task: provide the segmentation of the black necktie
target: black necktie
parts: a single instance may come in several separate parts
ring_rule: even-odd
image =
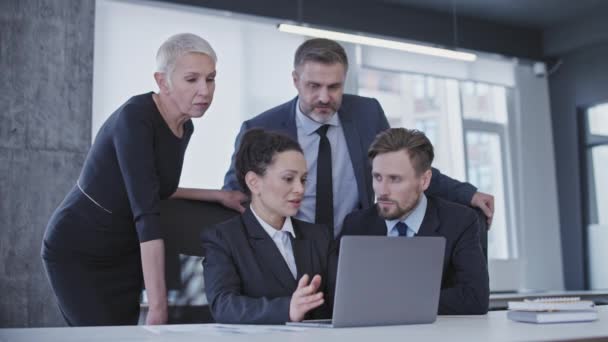
[[[407,237],[407,233],[408,227],[405,223],[400,221],[394,226],[397,228],[399,237],[400,236],[404,236]]]
[[[332,166],[331,147],[328,139],[326,135],[330,125],[323,125],[316,130],[316,132],[320,137],[317,164],[316,204],[315,213],[315,223],[327,225],[330,229],[331,236],[333,237],[333,197],[332,174]]]

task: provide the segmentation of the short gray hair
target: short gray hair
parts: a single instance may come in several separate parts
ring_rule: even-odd
[[[348,68],[348,59],[344,48],[337,42],[329,39],[319,38],[315,38],[304,41],[297,49],[294,58],[294,69],[307,62],[316,62],[326,64],[331,64],[338,63],[343,65],[346,71]]]
[[[204,39],[192,33],[181,33],[169,37],[160,47],[156,55],[157,69],[156,71],[166,73],[169,77],[175,68],[176,61],[179,57],[187,53],[201,53],[207,55],[215,62],[217,62],[217,57],[215,52],[209,43]]]

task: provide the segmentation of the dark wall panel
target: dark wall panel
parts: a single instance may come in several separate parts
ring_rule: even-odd
[[[582,193],[580,168],[581,158],[579,154],[579,138],[577,130],[577,107],[586,106],[608,100],[608,42],[604,42],[587,48],[575,51],[561,57],[563,63],[555,73],[550,76],[550,92],[553,130],[554,136],[560,213],[562,244],[566,288],[571,290],[584,289],[586,285],[584,268],[586,253],[584,249],[585,242],[584,237],[582,202]]]

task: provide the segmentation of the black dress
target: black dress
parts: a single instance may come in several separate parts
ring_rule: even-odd
[[[185,151],[193,130],[192,121],[185,122],[183,138],[176,137],[163,119],[152,98],[152,92],[131,98],[108,118],[100,130],[86,159],[78,181],[51,217],[47,227],[42,246],[42,256],[51,285],[57,297],[61,311],[68,324],[74,326],[137,324],[139,313],[139,300],[143,282],[139,243],[162,238],[159,217],[159,202],[173,194],[178,186]]]

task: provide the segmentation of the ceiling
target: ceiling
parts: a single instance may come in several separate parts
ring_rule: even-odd
[[[454,47],[534,60],[557,56],[601,42],[608,42],[608,0],[254,0],[156,0],[269,18],[307,23],[313,26],[334,28],[427,43],[445,47]],[[453,7],[459,20],[453,21]]]
[[[415,8],[447,13],[452,13],[452,6],[455,6],[457,15],[486,20],[513,26],[546,30],[564,24],[576,21],[598,11],[604,11],[608,15],[608,1],[600,0],[378,0],[381,2],[411,8]]]

